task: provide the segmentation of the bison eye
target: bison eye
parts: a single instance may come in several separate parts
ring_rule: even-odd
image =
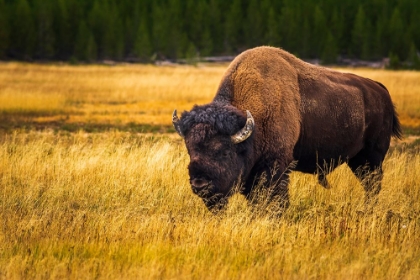
[[[221,151],[217,151],[216,155],[215,153],[216,158],[225,158],[229,156],[229,151],[225,150],[219,150]]]

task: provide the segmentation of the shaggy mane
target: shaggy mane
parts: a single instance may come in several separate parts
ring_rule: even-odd
[[[211,126],[215,129],[221,134],[232,135],[238,131],[245,125],[246,119],[245,114],[237,109],[236,107],[228,105],[223,105],[215,103],[210,103],[210,104],[198,106],[196,104],[190,112],[184,111],[181,116],[180,121],[180,126],[181,130],[184,135],[193,127],[198,124],[207,124]]]

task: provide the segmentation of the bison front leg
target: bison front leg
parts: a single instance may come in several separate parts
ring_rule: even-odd
[[[268,167],[266,167],[256,172],[250,182],[247,182],[248,187],[250,185],[252,186],[244,189],[249,189],[249,193],[245,194],[251,206],[260,211],[268,212],[271,214],[280,214],[290,206],[288,189],[290,168],[289,165],[284,164],[282,168],[280,164],[276,163]]]

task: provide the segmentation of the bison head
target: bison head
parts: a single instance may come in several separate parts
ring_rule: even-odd
[[[235,107],[215,104],[200,106],[196,106],[189,112],[184,112],[179,120],[175,110],[173,116],[173,123],[176,130],[184,139],[190,158],[190,162],[188,167],[191,187],[194,193],[201,197],[207,207],[211,210],[219,209],[225,205],[228,197],[232,194],[232,189],[236,182],[241,179],[249,173],[250,159],[252,152],[251,136],[254,128],[254,121],[251,113],[247,110],[246,115]]]

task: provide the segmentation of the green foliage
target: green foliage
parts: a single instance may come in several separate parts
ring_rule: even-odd
[[[9,23],[7,15],[8,15],[7,11],[7,7],[4,2],[4,0],[0,0],[0,27],[1,25],[0,32],[0,59],[6,57],[6,50],[8,49],[9,41],[9,32],[10,28],[9,27]]]
[[[362,5],[360,5],[357,12],[352,31],[352,43],[353,55],[360,58],[365,59],[370,59],[370,53],[371,31],[371,26],[369,21],[365,13],[364,9]]]
[[[243,20],[244,18],[241,4],[241,0],[233,0],[230,6],[228,11],[228,15],[226,19],[225,28],[225,47],[227,51],[238,50],[242,44],[243,34],[242,25],[243,27]]]
[[[401,69],[402,66],[401,63],[400,59],[398,55],[391,52],[390,51],[389,58],[389,62],[388,69],[391,69],[396,70]]]
[[[184,56],[185,56],[187,63],[195,65],[196,64],[198,59],[197,55],[197,51],[196,48],[193,43],[190,42],[188,45]]]
[[[327,30],[327,23],[325,15],[322,9],[317,5],[315,8],[314,14],[313,29],[313,43],[312,45],[314,49],[314,54],[312,55],[316,56],[322,52],[324,48],[324,45],[326,41]]]
[[[333,36],[331,32],[328,32],[325,42],[321,57],[322,63],[327,64],[335,63],[337,61],[338,51],[335,38]]]
[[[118,0],[0,0],[0,58],[21,60],[48,59],[68,60],[72,58],[85,61],[93,61],[99,59],[123,60],[134,58],[147,62],[155,54],[158,59],[185,59],[194,45],[195,53],[201,56],[234,55],[245,49],[260,45],[269,45],[281,47],[303,58],[317,58],[327,63],[334,63],[338,57],[350,57],[364,59],[381,59],[391,53],[404,63],[413,60],[420,44],[420,5],[418,0],[396,1],[392,0],[374,1],[350,0],[339,1],[291,0],[234,0],[230,1],[214,0],[144,0],[140,1]],[[406,67],[415,67],[416,63],[405,63]]]
[[[408,62],[409,66],[408,68],[417,69],[415,70],[420,70],[420,57],[416,47],[413,42],[412,44],[411,42],[409,56]]]
[[[67,2],[64,0],[59,0],[54,4],[53,13],[53,23],[55,38],[54,44],[55,54],[55,59],[68,59],[72,55],[73,49],[73,45],[72,43],[75,38],[71,37],[73,27],[76,33],[78,29],[77,26],[71,26],[70,21],[71,17],[68,11],[69,8]]]
[[[95,61],[97,58],[97,47],[93,36],[91,32],[87,26],[86,22],[82,20],[79,25],[78,33],[77,34],[74,55],[78,60],[87,61]]]
[[[246,12],[246,20],[244,23],[245,28],[244,33],[245,37],[247,46],[252,47],[258,46],[262,40],[263,36],[263,32],[265,31],[264,16],[265,12],[259,0],[250,0]]]
[[[281,40],[280,33],[279,35],[278,21],[278,17],[275,11],[272,7],[270,7],[268,12],[267,25],[266,29],[267,31],[265,39],[265,42],[269,45],[276,46],[280,46]]]
[[[390,20],[388,29],[390,33],[390,51],[396,54],[401,58],[405,56],[407,52],[409,46],[406,46],[404,38],[405,32],[404,24],[402,20],[400,11],[397,6],[393,11],[392,15]]]
[[[153,51],[151,42],[148,30],[144,21],[140,25],[137,32],[135,40],[134,49],[134,53],[136,57],[143,61],[149,61],[152,55],[152,51]]]
[[[17,0],[15,6],[11,8],[12,14],[10,17],[11,30],[10,35],[11,42],[9,48],[11,48],[12,55],[19,59],[28,59],[33,58],[36,41],[36,31],[33,18],[34,15],[29,4],[26,0]]]

